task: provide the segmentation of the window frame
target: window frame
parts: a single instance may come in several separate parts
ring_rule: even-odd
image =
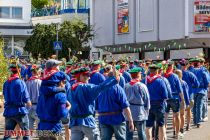
[[[0,19],[11,19],[11,7],[9,6],[0,6],[0,8],[9,8],[9,17],[5,18],[7,17],[0,17]]]
[[[23,7],[19,6],[13,6],[9,7],[11,8],[11,19],[13,19],[22,20],[23,18]],[[21,14],[21,18],[13,18],[13,8],[21,8],[22,12]]]

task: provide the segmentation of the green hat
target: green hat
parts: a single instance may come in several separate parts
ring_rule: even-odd
[[[69,60],[71,61],[66,62],[66,66],[69,66],[73,65],[73,61]]]
[[[96,65],[102,64],[102,61],[98,60],[95,61],[91,64]]]
[[[162,63],[157,63],[159,64],[156,64],[159,68],[160,69],[164,68],[163,67]]]
[[[129,71],[129,73],[137,73],[142,71],[142,68],[136,67],[138,68],[134,68]]]
[[[116,65],[116,69],[119,70],[120,69],[120,65]]]
[[[66,68],[64,67],[66,66],[61,66],[60,65],[59,70],[64,72]]]
[[[75,75],[75,71],[77,71],[77,69],[75,69],[70,72],[71,75]]]
[[[200,59],[198,58],[193,58],[188,61],[190,62],[200,62]]]
[[[10,63],[9,68],[18,68],[16,67],[21,68],[22,65],[20,64],[15,65],[17,64],[11,64]]]
[[[148,67],[151,69],[160,69],[160,67],[159,66],[155,64],[152,64]]]
[[[75,75],[86,72],[89,73],[90,71],[90,69],[88,68],[83,68],[85,67],[81,68],[80,68],[74,71],[75,72],[70,72],[74,74],[72,75]]]

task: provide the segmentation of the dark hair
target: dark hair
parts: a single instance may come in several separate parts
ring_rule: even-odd
[[[18,70],[14,70],[10,72],[12,72],[12,74],[17,74],[18,72]]]
[[[131,73],[132,80],[133,79],[138,78],[138,73]]]

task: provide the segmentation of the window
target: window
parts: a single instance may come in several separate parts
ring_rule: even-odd
[[[86,0],[79,0],[78,10],[79,9],[85,9],[86,7]]]
[[[10,18],[10,8],[8,7],[0,7],[0,18]]]
[[[20,7],[12,7],[12,18],[18,19],[22,19],[22,8]]]

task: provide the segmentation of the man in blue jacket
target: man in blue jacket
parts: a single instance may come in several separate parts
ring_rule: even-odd
[[[168,93],[167,88],[165,83],[161,77],[162,76],[158,74],[158,70],[159,68],[157,65],[153,64],[149,66],[150,71],[150,75],[147,76],[143,81],[147,86],[149,93],[150,97],[150,101],[151,107],[149,111],[149,115],[146,124],[147,130],[146,128],[147,139],[150,140],[152,139],[152,128],[154,125],[155,120],[156,122],[159,127],[159,140],[163,140],[166,139],[165,124],[165,113],[166,103],[166,99],[168,99]]]
[[[208,73],[203,70],[200,64],[200,60],[198,58],[194,58],[196,59],[190,60],[193,62],[194,66],[194,68],[191,68],[191,70],[195,75],[197,78],[199,82],[199,87],[197,88],[193,88],[194,96],[194,102],[193,115],[194,115],[193,120],[195,125],[199,128],[201,124],[203,111],[202,109],[204,104],[204,100],[207,93],[207,91],[209,84],[208,77]]]
[[[67,100],[67,98],[65,92],[65,83],[64,85],[65,78],[65,74],[57,69],[57,66],[62,62],[55,60],[51,59],[46,62],[46,65],[45,76],[42,80],[42,83],[40,89],[40,95],[38,100],[37,109],[37,114],[40,121],[38,125],[38,130],[46,130],[50,133],[52,133],[52,134],[46,137],[47,136],[41,136],[39,140],[43,140],[47,139],[52,140],[56,139],[60,136],[62,128],[61,120],[62,118],[66,118],[68,114],[68,110],[70,109],[70,105]]]
[[[186,131],[189,131],[190,127],[190,126],[192,115],[191,109],[192,109],[194,101],[194,94],[192,89],[194,88],[198,88],[199,87],[199,83],[197,78],[193,73],[188,70],[188,64],[189,64],[187,60],[183,59],[180,62],[182,72],[183,78],[182,76],[183,82],[184,80],[187,84],[189,88],[189,91],[190,105],[191,103],[190,107],[189,107],[186,109],[187,113],[187,122]]]
[[[94,61],[92,65],[92,71],[90,77],[89,83],[93,84],[98,85],[103,82],[105,81],[105,77],[99,72],[101,67],[102,62],[99,60],[95,61]]]
[[[16,125],[18,124],[22,130],[26,131],[25,132],[29,130],[29,128],[28,111],[27,107],[31,107],[31,103],[30,99],[29,94],[26,87],[25,82],[20,79],[19,74],[20,68],[21,66],[17,64],[11,64],[9,68],[12,74],[11,75],[8,80],[4,83],[3,88],[3,93],[5,101],[4,106],[5,109],[4,110],[3,116],[5,117],[5,131],[12,130],[14,130]],[[28,135],[26,135],[30,133],[24,133],[24,137],[23,138],[24,140],[28,140],[30,139]],[[4,140],[9,140],[11,136],[10,137],[10,134],[4,136]]]
[[[185,104],[183,92],[182,86],[180,81],[177,75],[173,73],[174,67],[174,62],[169,60],[167,61],[168,67],[165,74],[164,75],[165,78],[167,78],[170,84],[172,92],[172,99],[167,100],[167,104],[166,113],[169,113],[170,109],[172,109],[174,117],[173,128],[174,126],[174,132],[175,138],[183,137],[183,136],[180,132],[180,113],[179,115],[180,109],[180,105],[185,106]],[[181,103],[180,101],[181,99]],[[167,117],[166,118],[167,120]]]
[[[126,117],[129,122],[129,131],[133,131],[133,124],[128,102],[123,88],[118,84],[117,84],[101,92],[102,93],[98,96],[96,104],[96,110],[98,111],[99,117],[98,116],[101,132],[101,139],[104,140],[111,140],[112,138],[113,133],[115,134],[115,138],[118,139],[126,139],[126,124],[125,119],[123,115],[123,111]],[[112,75],[110,72],[108,75],[108,77],[109,79]]]
[[[72,106],[71,105],[70,115],[71,121],[70,119],[71,136],[71,140],[74,140],[83,139],[85,135],[90,140],[96,140],[100,139],[99,136],[99,132],[96,126],[96,122],[94,117],[95,109],[95,101],[102,91],[107,89],[117,84],[120,78],[114,68],[114,76],[106,80],[98,85],[89,84],[88,81],[90,77],[90,70],[87,68],[81,68],[77,70],[76,70],[74,74],[76,75],[77,81],[76,83],[72,85],[70,95],[68,95],[68,99],[70,102]]]

